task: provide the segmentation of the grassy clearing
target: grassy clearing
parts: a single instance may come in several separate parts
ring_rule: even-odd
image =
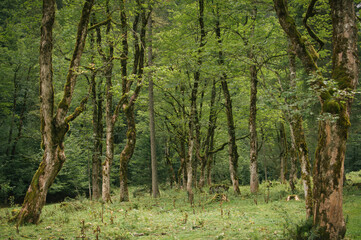
[[[274,182],[269,192],[269,200],[266,204],[268,190],[266,184],[262,184],[258,195],[251,195],[247,186],[241,188],[242,196],[236,197],[231,192],[227,194],[229,202],[210,202],[213,196],[206,193],[196,192],[194,206],[190,206],[186,201],[187,197],[185,191],[169,190],[161,190],[161,198],[153,199],[147,194],[137,197],[126,203],[120,203],[117,198],[118,193],[113,194],[113,204],[103,204],[82,198],[66,201],[62,203],[48,205],[44,207],[40,223],[36,226],[30,225],[20,227],[18,234],[14,225],[7,222],[15,208],[0,208],[0,239],[98,239],[121,239],[256,239],[289,239],[296,226],[305,220],[304,201],[285,201],[289,191],[288,186]],[[361,239],[361,191],[352,183],[361,182],[361,171],[348,176],[349,181],[345,187],[344,209],[347,222],[347,239]],[[297,195],[302,196],[301,186],[299,183]],[[137,189],[131,188],[131,192]]]

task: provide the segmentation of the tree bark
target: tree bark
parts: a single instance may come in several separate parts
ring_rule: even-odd
[[[280,182],[283,184],[285,184],[286,178],[285,178],[287,167],[287,161],[288,149],[287,144],[286,133],[285,129],[284,122],[281,122],[280,124],[279,135],[280,153]]]
[[[344,164],[347,137],[350,124],[350,108],[357,85],[358,75],[357,31],[355,10],[354,9],[354,1],[348,0],[330,0],[332,24],[333,28],[332,39],[333,48],[332,55],[332,78],[337,84],[337,89],[329,89],[323,80],[322,76],[318,72],[313,83],[321,104],[321,119],[319,120],[318,143],[315,156],[314,173],[314,187],[313,191],[314,203],[313,213],[314,227],[318,227],[320,238],[325,239],[340,239],[344,237],[346,230],[345,221],[343,216],[342,203]],[[314,48],[307,47],[296,27],[295,22],[288,12],[286,4],[284,0],[274,0],[275,7],[281,26],[287,34],[291,41],[298,57],[300,58],[307,72],[316,75],[317,69],[316,61],[318,56],[314,54],[315,52]],[[325,117],[323,115],[330,115],[333,119]]]
[[[69,128],[69,122],[75,119],[83,110],[87,99],[83,100],[80,106],[71,115],[67,116],[68,111],[77,78],[76,70],[79,66],[85,43],[90,13],[94,0],[87,0],[84,5],[81,17],[79,24],[74,52],[69,69],[64,90],[64,94],[63,98],[60,102],[56,115],[54,117],[54,99],[52,65],[52,56],[53,42],[52,35],[53,25],[55,17],[55,4],[54,0],[43,0],[43,14],[41,26],[40,54],[39,58],[40,72],[40,96],[42,145],[44,150],[42,161],[32,180],[27,192],[21,209],[16,217],[17,225],[25,223],[38,223],[42,208],[45,204],[48,190],[65,161],[64,147],[63,143],[65,135]]]
[[[257,70],[255,65],[250,66],[251,79],[251,83],[250,106],[249,126],[250,136],[250,185],[251,193],[257,193],[259,185],[258,176],[257,155],[258,155],[257,146],[257,140],[256,121],[257,105],[256,107],[257,99],[257,82],[258,84],[257,75]]]
[[[92,92],[93,116],[92,115],[93,121],[93,143],[92,168],[91,180],[92,184],[91,183],[92,189],[92,193],[91,200],[98,200],[101,196],[102,192],[101,188],[102,170],[101,160],[102,150],[103,124],[102,122],[103,114],[103,98],[101,90],[101,82],[99,82],[97,90],[96,75],[96,71],[92,70],[91,76]],[[94,35],[95,34],[91,33],[90,38],[91,49],[93,50],[92,55],[92,64],[96,64],[94,62],[95,55],[94,51],[95,47],[95,42]],[[95,25],[95,20],[93,16],[91,25]]]
[[[326,94],[321,94],[321,99],[322,113],[329,113],[337,117],[336,122],[329,119],[323,119],[319,123],[318,143],[315,156],[314,173],[314,225],[321,227],[321,237],[325,239],[340,239],[344,237],[346,230],[342,207],[343,200],[342,198],[343,186],[344,164],[347,138],[350,125],[350,120],[351,106],[356,89],[358,80],[359,63],[357,45],[357,28],[354,1],[348,0],[330,0],[332,24],[333,28],[332,75],[332,79],[337,82],[338,90],[344,94],[342,97],[334,96],[329,92]]]
[[[149,73],[149,104],[150,134],[151,156],[152,181],[152,194],[154,198],[158,198],[160,194],[158,186],[157,162],[156,153],[155,127],[154,110],[154,105],[153,80],[152,73]],[[148,34],[149,38],[148,43],[148,65],[149,67],[153,66],[152,32],[152,17],[150,16],[148,20]]]

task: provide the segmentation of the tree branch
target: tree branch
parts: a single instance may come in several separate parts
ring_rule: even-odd
[[[317,0],[312,0],[309,5],[305,16],[303,19],[303,24],[311,37],[317,42],[320,44],[318,51],[320,51],[324,45],[324,42],[318,37],[307,23],[308,18],[309,18],[315,15],[314,11],[315,2],[316,4]]]

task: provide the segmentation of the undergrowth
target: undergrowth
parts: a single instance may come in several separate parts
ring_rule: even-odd
[[[145,239],[312,239],[312,222],[306,221],[304,201],[300,181],[297,186],[297,193],[301,201],[286,201],[287,195],[292,194],[288,185],[273,182],[261,184],[258,194],[254,195],[250,193],[249,186],[241,187],[241,196],[235,196],[231,190],[224,193],[229,201],[210,201],[215,196],[207,191],[195,191],[194,205],[192,207],[187,201],[187,195],[185,191],[181,190],[162,188],[160,197],[156,199],[151,198],[148,192],[131,197],[129,202],[119,202],[119,194],[116,190],[112,198],[113,202],[108,204],[89,200],[83,197],[75,199],[67,199],[61,203],[46,205],[43,210],[40,223],[36,225],[27,225],[20,227],[18,232],[13,224],[7,223],[16,207],[0,209],[0,239],[134,239],[138,238]],[[344,203],[345,215],[348,220],[346,238],[351,239],[361,239],[361,196],[360,191],[350,186],[345,191]],[[361,172],[351,175],[354,183],[357,176],[361,176]],[[130,192],[142,189],[133,187]]]

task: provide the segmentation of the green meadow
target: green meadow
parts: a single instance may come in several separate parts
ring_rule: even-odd
[[[82,196],[59,203],[46,205],[43,209],[39,225],[26,225],[18,228],[8,220],[18,211],[19,206],[0,209],[0,239],[294,239],[301,236],[305,239],[312,239],[312,231],[305,230],[310,225],[305,219],[304,201],[302,194],[301,182],[299,180],[296,194],[301,197],[299,201],[293,200],[287,201],[287,197],[291,194],[288,185],[275,182],[261,184],[259,194],[251,195],[248,186],[241,187],[241,196],[235,196],[231,190],[225,193],[226,199],[215,199],[213,194],[209,194],[206,187],[203,192],[196,192],[193,207],[187,201],[187,195],[185,191],[181,190],[162,188],[160,198],[153,199],[146,190],[140,192],[128,202],[119,202],[117,191],[113,192],[112,203],[104,203],[89,200]],[[361,189],[356,185],[361,182],[361,171],[348,174],[344,189],[344,213],[347,224],[346,239],[361,239]],[[141,188],[132,187],[130,191],[131,193]]]

